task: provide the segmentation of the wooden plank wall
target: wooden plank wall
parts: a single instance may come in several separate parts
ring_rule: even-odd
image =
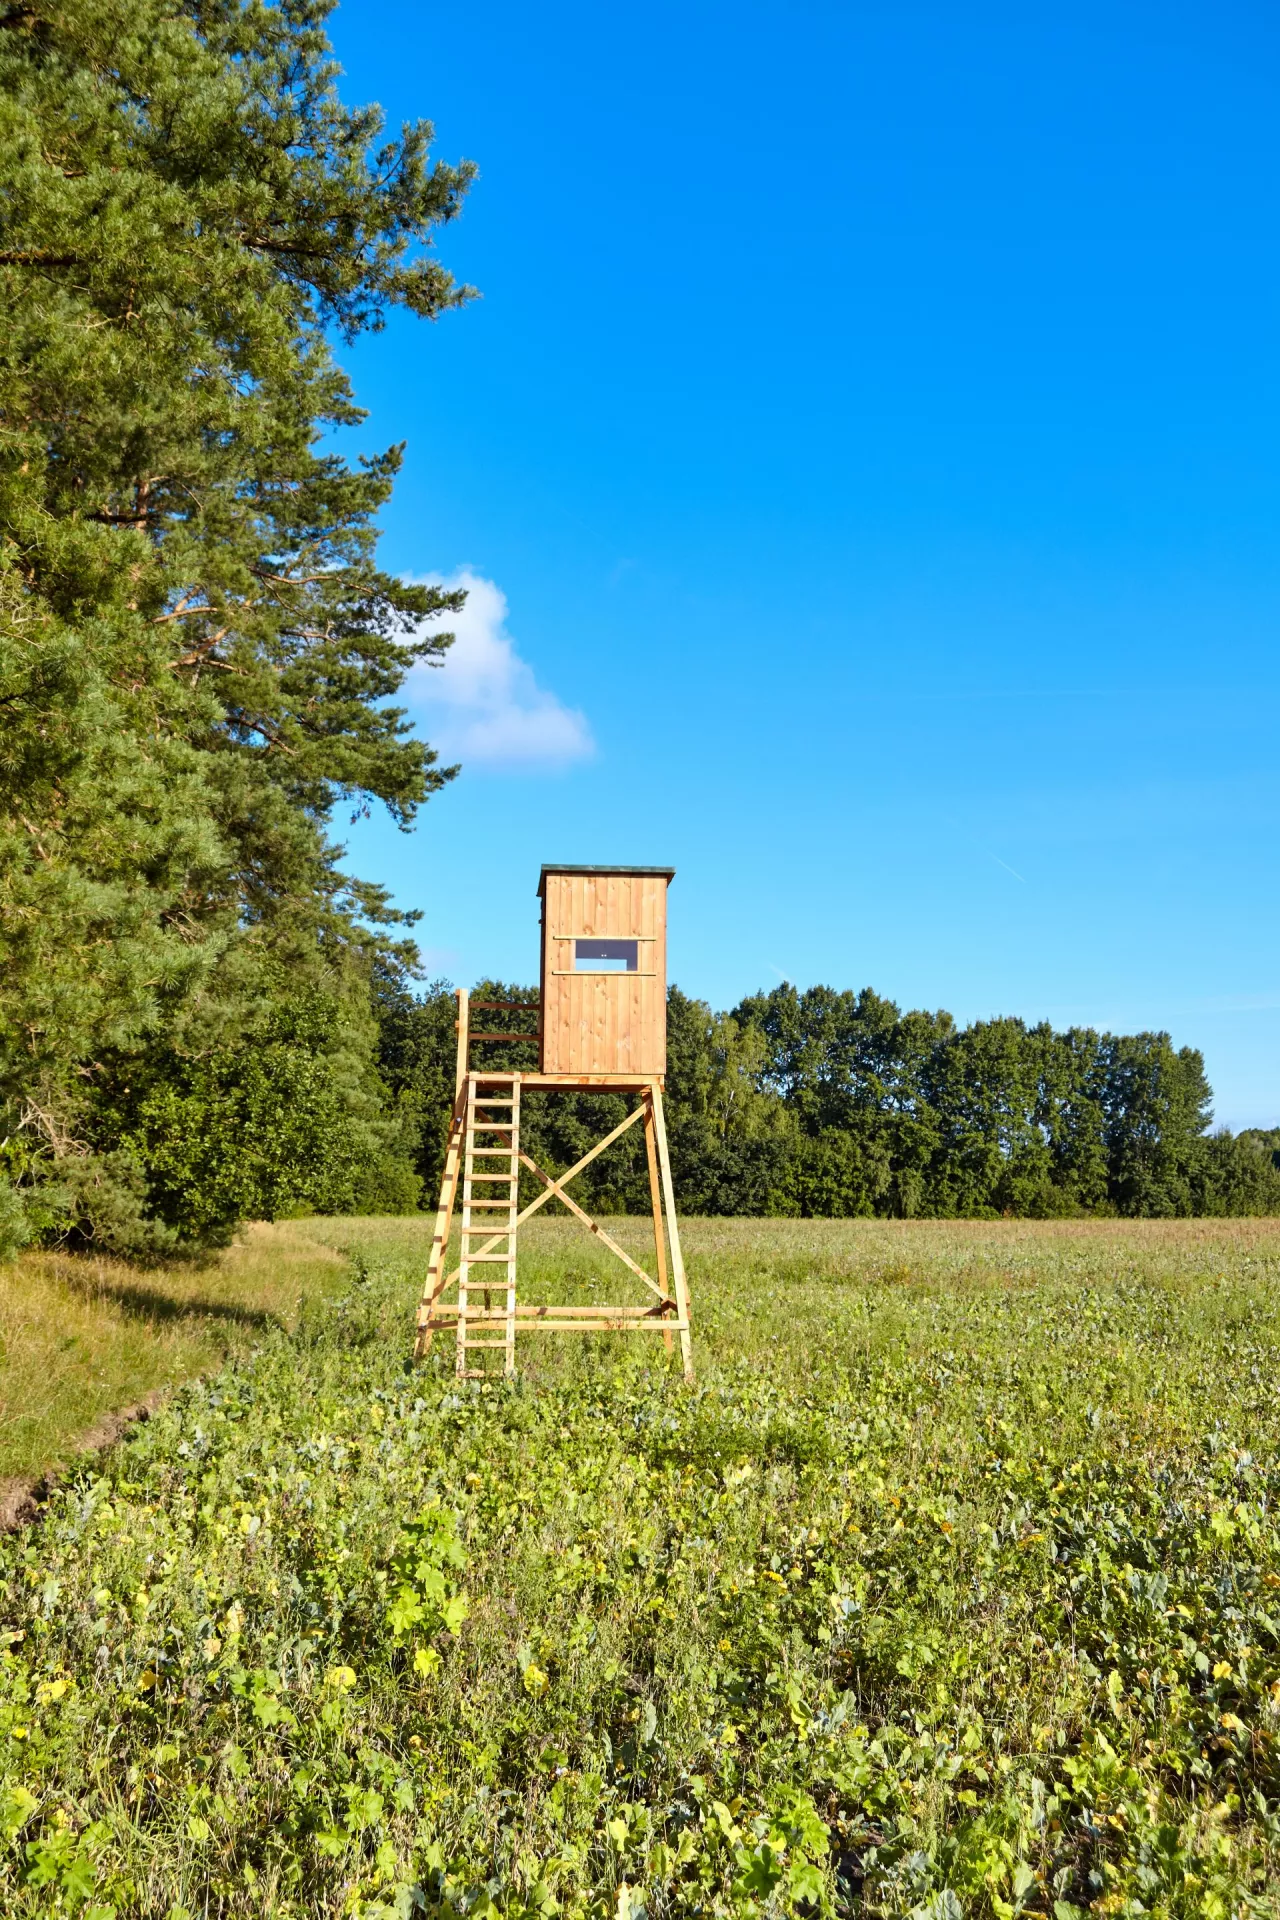
[[[658,876],[547,874],[543,912],[543,1070],[547,1072],[664,1074],[666,1063],[666,880]],[[573,940],[586,937],[639,939],[638,973],[575,973]]]

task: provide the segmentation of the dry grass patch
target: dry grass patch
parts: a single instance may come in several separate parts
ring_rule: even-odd
[[[250,1228],[235,1247],[208,1263],[145,1271],[108,1258],[47,1253],[26,1254],[0,1271],[0,1478],[37,1474],[57,1465],[104,1416],[245,1351],[269,1325],[294,1326],[303,1298],[315,1298],[344,1283],[351,1270],[342,1253],[291,1223]]]

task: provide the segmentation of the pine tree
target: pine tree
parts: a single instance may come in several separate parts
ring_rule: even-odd
[[[439,658],[449,636],[421,623],[458,607],[458,596],[401,582],[376,566],[376,519],[400,464],[400,448],[349,466],[326,438],[363,418],[329,344],[380,326],[393,305],[433,320],[468,299],[432,254],[432,233],[457,213],[473,170],[430,162],[431,126],[421,121],[386,140],[377,110],[345,107],[323,28],[330,0],[35,0],[0,8],[0,1101],[5,1163],[44,1214],[124,1245],[228,1231],[238,1209],[210,1207],[196,1170],[185,1188],[159,1166],[159,1137],[183,1131],[173,1105],[236,1076],[292,994],[320,994],[332,1016],[310,1027],[330,1123],[371,1166],[382,1148],[367,981],[394,915],[378,891],[343,879],[328,828],[335,806],[383,804],[403,827],[450,775],[390,702],[413,662]],[[303,1200],[328,1178],[319,1164],[292,1182]]]

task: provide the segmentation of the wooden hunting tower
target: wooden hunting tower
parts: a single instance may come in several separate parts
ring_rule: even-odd
[[[660,1332],[669,1353],[678,1335],[686,1378],[692,1379],[690,1305],[679,1237],[662,1101],[666,1059],[666,904],[673,868],[546,865],[537,888],[542,905],[541,979],[539,1004],[474,1002],[460,990],[455,1099],[438,1213],[418,1322],[416,1353],[426,1354],[436,1331],[454,1330],[458,1376],[485,1377],[472,1355],[502,1352],[504,1372],[514,1373],[516,1328],[588,1332]],[[517,1236],[520,1225],[554,1198],[579,1219],[648,1291],[642,1304],[540,1304],[517,1299]],[[567,1185],[616,1140],[643,1121],[654,1236],[654,1274],[649,1273],[566,1192]],[[520,1145],[520,1092],[529,1089],[626,1093],[638,1102],[628,1116],[565,1172],[553,1178]],[[474,1065],[470,1053],[473,1044],[538,1049],[537,1069]],[[483,1010],[538,1021],[498,1032],[472,1029],[471,1014]],[[461,1207],[457,1264],[450,1271],[448,1255],[455,1209]],[[520,1207],[521,1169],[542,1184],[527,1205]]]

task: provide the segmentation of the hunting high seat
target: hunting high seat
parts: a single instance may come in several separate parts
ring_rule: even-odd
[[[455,1098],[436,1224],[418,1318],[416,1354],[426,1355],[436,1331],[454,1330],[459,1377],[484,1377],[488,1368],[471,1357],[501,1351],[503,1372],[514,1374],[517,1330],[661,1333],[668,1352],[678,1336],[685,1377],[692,1380],[689,1297],[678,1231],[662,1100],[666,1047],[666,902],[674,869],[544,865],[537,891],[542,904],[540,1005],[475,1002],[459,990]],[[518,1227],[554,1197],[642,1282],[652,1298],[640,1306],[540,1305],[517,1297]],[[565,1189],[597,1156],[638,1122],[644,1125],[654,1234],[654,1274],[647,1272]],[[520,1091],[532,1088],[626,1093],[637,1101],[630,1114],[565,1173],[553,1178],[520,1145]],[[472,1043],[537,1039],[539,1071],[487,1070],[471,1066]],[[469,1026],[472,1009],[538,1016],[537,1032],[476,1032]],[[542,1185],[522,1210],[518,1191],[523,1167]],[[461,1208],[458,1264],[449,1270],[448,1255],[454,1212]]]

